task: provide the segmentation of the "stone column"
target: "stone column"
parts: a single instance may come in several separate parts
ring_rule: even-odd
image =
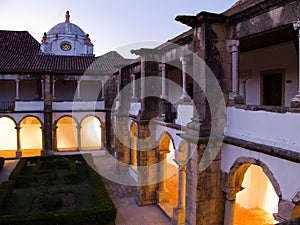
[[[104,97],[104,91],[105,85],[104,81],[101,81],[101,87],[102,85],[101,94],[101,100],[104,100],[105,95]]]
[[[49,74],[45,74],[47,75],[44,75],[44,119],[44,135],[45,147],[42,151],[42,154],[50,154],[52,151],[52,139],[53,135],[52,130],[52,103],[51,84],[51,75]]]
[[[180,60],[182,64],[182,96],[180,98],[181,101],[185,102],[189,102],[191,99],[187,94],[186,74],[187,68],[187,58],[185,57],[180,57]]]
[[[242,190],[242,188],[230,187],[224,187],[223,190],[226,194],[225,201],[225,208],[224,221],[224,225],[234,225],[235,209],[235,207],[236,193]]]
[[[81,80],[77,80],[77,100],[81,100],[81,95],[80,88],[81,84],[80,86]]]
[[[20,100],[19,91],[19,84],[20,80],[18,79],[16,79],[16,87],[15,85],[16,91],[15,96],[15,100]]]
[[[178,204],[176,208],[174,208],[173,213],[173,222],[178,225],[184,225],[185,223],[185,210],[186,206],[185,202],[186,194],[186,165],[177,162],[178,166],[179,166],[178,171]]]
[[[298,92],[296,96],[292,99],[291,103],[291,107],[298,108],[300,108],[300,58],[298,55]],[[300,28],[299,30],[300,26],[300,21],[297,21],[293,22],[293,24],[294,30],[298,31],[298,38],[299,40],[298,39],[299,45],[299,53],[300,51]]]
[[[238,52],[239,40],[228,40],[227,43],[227,47],[229,52],[231,52],[232,58],[232,91],[229,96],[229,99],[235,104],[243,104],[244,100],[242,96],[240,96],[239,91],[239,84],[238,65]]]
[[[55,98],[55,83],[56,81],[53,76],[52,81],[52,99],[54,102]]]
[[[166,94],[166,67],[165,63],[162,63],[161,65],[162,81],[162,92],[160,97],[163,99],[166,99],[167,101],[168,98]]]
[[[137,102],[136,91],[136,87],[135,74],[131,74],[132,86],[132,94],[131,101],[133,102]]]
[[[79,125],[76,126],[77,130],[77,141],[78,149],[80,152],[81,148],[81,128],[83,128]]]
[[[41,100],[44,100],[44,93],[45,95],[44,90],[44,81],[45,80],[41,79],[41,85],[42,93]]]
[[[160,184],[159,182],[159,187],[156,193],[158,203],[168,203],[170,199],[169,200],[170,196],[168,189],[167,188],[167,181],[166,183],[167,175],[167,165],[166,156],[169,151],[170,150],[160,150],[159,153],[160,160],[159,165],[159,178]]]
[[[17,145],[16,158],[20,158],[22,155],[21,149],[21,145],[20,132],[21,128],[20,126],[16,126],[15,128],[17,132]]]

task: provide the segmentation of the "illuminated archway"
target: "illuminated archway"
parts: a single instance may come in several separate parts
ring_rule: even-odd
[[[264,172],[262,168],[256,165],[250,165],[245,173],[244,178],[242,184],[243,190],[237,193],[236,198],[235,224],[239,225],[245,224],[245,221],[249,222],[253,220],[253,224],[274,224],[274,220],[273,213],[278,213],[278,206],[279,198],[276,193],[272,184]]]
[[[251,158],[239,158],[234,164],[229,174],[224,190],[227,190],[226,201],[226,208],[224,224],[231,224],[240,225],[248,223],[255,224],[274,224],[276,222],[272,214],[278,212],[278,203],[281,199],[281,192],[278,183],[269,169],[264,163],[259,160]]]
[[[72,117],[66,116],[61,118],[57,121],[56,140],[57,150],[61,151],[76,150],[78,149],[78,140],[77,123]]]
[[[130,128],[130,132],[131,148],[131,165],[132,165],[134,169],[136,169],[137,163],[137,127],[135,123],[132,123],[131,127]]]
[[[84,118],[81,124],[81,148],[84,150],[92,150],[101,149],[101,144],[102,146],[101,139],[101,125],[100,120],[93,116],[89,116],[85,118]]]
[[[17,134],[16,125],[14,121],[10,118],[6,117],[1,117],[0,120],[0,156],[3,157],[14,157],[16,156],[17,144]]]
[[[20,143],[22,152],[22,156],[37,156],[41,154],[42,146],[42,136],[41,123],[37,118],[29,116],[30,117],[26,117],[21,121],[20,126]]]
[[[175,149],[173,141],[171,137],[168,133],[163,133],[159,141],[158,150],[160,164],[159,168],[160,180],[159,187],[157,193],[157,201],[160,206],[166,213],[170,218],[173,217],[173,209],[177,206],[178,202],[178,166],[175,162]]]

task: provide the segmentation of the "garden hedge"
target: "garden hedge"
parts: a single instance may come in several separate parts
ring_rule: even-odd
[[[3,157],[0,157],[0,170],[1,170],[4,164],[5,160]]]
[[[36,213],[31,213],[17,216],[13,215],[6,215],[0,216],[0,225],[20,225],[18,224],[34,225],[106,225],[114,224],[116,216],[117,210],[112,201],[99,174],[87,164],[86,164],[90,182],[94,190],[94,195],[96,202],[96,207],[79,209],[64,211],[56,211]],[[18,177],[22,176],[22,171],[27,163],[27,158],[22,158],[17,165],[10,177],[12,183],[12,180],[18,180]],[[52,156],[46,157],[44,156],[39,158],[35,157],[32,159],[37,161],[41,160],[47,160],[59,158],[77,160],[84,162],[83,155],[76,155],[74,156]],[[68,163],[69,170],[69,174],[77,177],[77,172],[74,160],[73,163]],[[29,161],[33,158],[28,158]],[[91,165],[94,167],[96,165]]]

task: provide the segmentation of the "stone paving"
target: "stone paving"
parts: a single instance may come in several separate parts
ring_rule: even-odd
[[[116,171],[116,160],[108,153],[102,156],[98,156],[94,157],[95,163],[100,174],[104,175],[107,178],[102,178],[114,203],[118,210],[117,217],[115,223],[117,225],[172,225],[170,220],[161,210],[157,205],[142,206],[138,206],[135,201],[135,197],[137,189],[135,181],[127,174],[118,174]]]

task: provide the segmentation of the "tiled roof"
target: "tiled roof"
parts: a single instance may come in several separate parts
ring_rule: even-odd
[[[30,55],[39,53],[40,49],[40,44],[26,31],[0,31],[0,56],[4,54],[5,55],[9,54],[16,55]]]
[[[97,57],[96,61],[90,66],[89,70],[92,71],[96,71],[102,73],[107,73],[111,74],[114,73],[120,68],[127,65],[131,64],[134,60],[130,59],[126,59],[121,56],[120,54],[115,51],[111,51],[101,56]]]
[[[40,73],[47,72],[72,74],[77,73],[83,73],[88,69],[90,65],[94,72],[105,73],[110,73],[116,70],[116,66],[120,64],[127,64],[131,62],[131,60],[125,59],[116,52],[110,52],[104,55],[98,57],[92,56],[69,56],[51,55],[43,54],[40,50],[40,44],[26,31],[0,31],[0,73]]]
[[[262,2],[267,1],[265,0],[238,0],[234,5],[224,12],[222,14],[226,16],[231,16],[238,13],[243,11],[256,5]]]

